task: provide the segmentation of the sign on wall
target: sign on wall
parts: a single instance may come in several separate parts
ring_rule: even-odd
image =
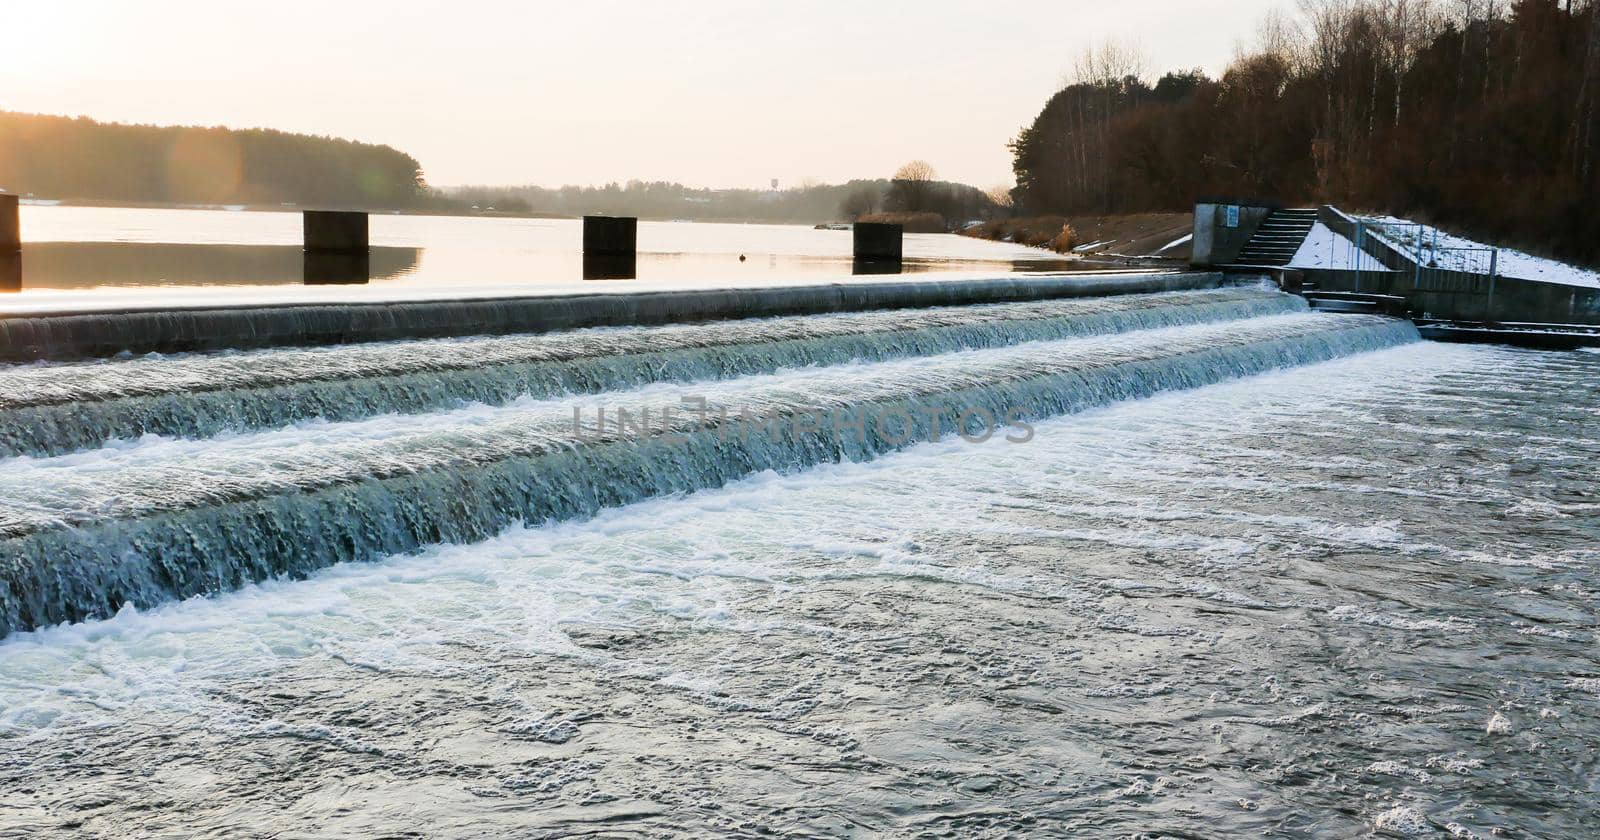
[[[1225,226],[1229,228],[1238,228],[1240,224],[1240,207],[1236,205],[1228,205],[1225,209]]]

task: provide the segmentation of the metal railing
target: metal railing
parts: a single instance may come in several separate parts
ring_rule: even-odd
[[[1371,227],[1392,247],[1399,251],[1414,264],[1414,287],[1420,289],[1435,287],[1452,275],[1475,275],[1487,279],[1484,321],[1494,322],[1497,283],[1500,264],[1500,249],[1491,247],[1440,245],[1440,229],[1423,224],[1371,223]],[[1369,222],[1358,222],[1358,236],[1365,236]]]

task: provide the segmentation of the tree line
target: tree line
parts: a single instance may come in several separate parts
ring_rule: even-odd
[[[282,205],[571,217],[590,214],[632,215],[646,218],[799,223],[834,222],[882,212],[936,213],[950,225],[994,216],[1000,209],[992,197],[970,186],[938,181],[930,165],[916,160],[888,179],[856,179],[843,184],[808,183],[782,190],[694,188],[676,182],[635,180],[595,186],[467,186],[440,190],[429,187],[417,159],[388,146],[271,130],[131,125],[76,118],[0,111],[0,191],[51,199],[139,204],[220,205]]]
[[[1090,50],[1079,59],[1065,85],[1013,142],[1016,206],[1026,213],[1110,213],[1184,209],[1202,195],[1247,196],[1299,204],[1323,202],[1398,213],[1583,263],[1600,264],[1600,26],[1600,0],[1301,0],[1297,16],[1270,16],[1261,27],[1256,47],[1240,53],[1218,80],[1198,70],[1169,72],[1150,85],[1139,52],[1112,44]]]
[[[453,200],[480,210],[563,217],[590,215],[624,215],[665,220],[799,222],[812,223],[832,220],[842,200],[854,190],[870,188],[871,181],[854,181],[841,185],[809,184],[783,189],[717,189],[688,186],[678,182],[634,180],[596,185],[571,185],[551,187],[532,185],[508,186],[481,185],[446,188],[445,194]]]
[[[843,184],[808,183],[785,189],[717,189],[690,187],[676,182],[635,180],[595,186],[466,186],[446,189],[448,199],[485,211],[570,217],[595,214],[628,215],[646,218],[709,221],[759,221],[777,223],[808,223],[847,221],[881,212],[934,212],[953,223],[991,217],[998,209],[991,197],[973,187],[936,180],[931,166],[915,161],[888,179],[856,179]]]
[[[381,209],[415,208],[435,200],[416,159],[391,147],[273,130],[127,125],[80,118],[0,112],[0,189],[44,198],[139,203],[210,204],[285,204]]]

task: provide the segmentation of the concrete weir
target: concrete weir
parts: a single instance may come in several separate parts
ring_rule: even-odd
[[[1162,273],[1017,276],[942,281],[844,282],[797,286],[535,296],[396,302],[309,303],[283,305],[46,313],[0,316],[0,362],[97,358],[116,355],[339,344],[407,339],[545,332],[588,327],[663,324],[771,316],[996,303],[1214,288],[1229,284],[1221,272],[1166,272]]]

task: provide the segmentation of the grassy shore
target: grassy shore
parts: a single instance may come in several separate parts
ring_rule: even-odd
[[[884,223],[901,225],[906,233],[947,233],[949,229],[943,216],[932,212],[885,212],[865,215],[857,220],[864,223]]]
[[[1089,256],[1160,258],[1186,261],[1190,254],[1189,242],[1180,240],[1192,231],[1192,215],[1188,213],[1144,213],[1139,214],[1100,216],[1036,216],[986,222],[960,230],[962,235],[1049,249],[1059,253]]]
[[[1061,216],[1039,216],[990,221],[970,226],[959,231],[962,235],[997,241],[1011,242],[1032,247],[1044,248],[1063,254],[1069,254],[1078,243],[1076,232],[1066,218]]]

